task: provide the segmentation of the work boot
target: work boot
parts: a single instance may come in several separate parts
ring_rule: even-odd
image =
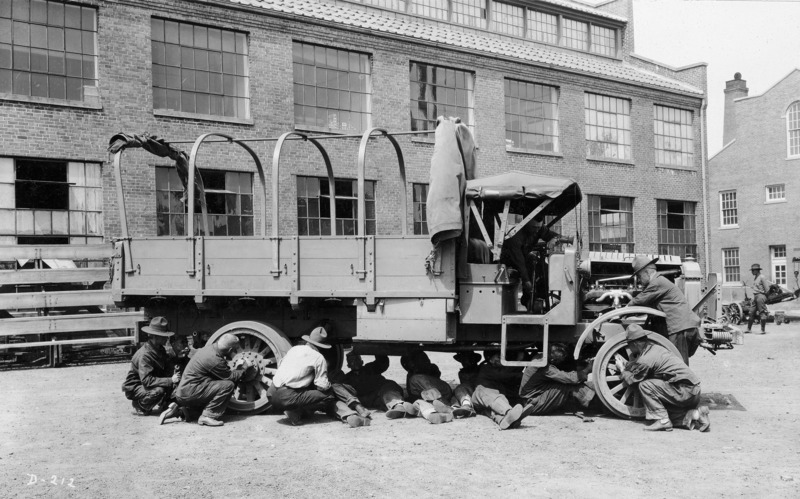
[[[206,416],[201,415],[198,419],[197,423],[200,425],[216,427],[218,426],[222,426],[225,424],[220,420],[216,419]]]
[[[656,421],[650,425],[642,429],[645,431],[673,431],[673,425],[669,419],[656,420]]]
[[[408,402],[403,402],[403,409],[405,410],[406,416],[407,417],[416,417],[419,415],[419,411],[417,407],[412,403]]]
[[[145,416],[149,415],[150,411],[144,409],[136,400],[132,400],[132,406],[134,410],[132,414],[136,416]]]
[[[709,432],[710,428],[709,408],[705,405],[697,407],[697,412],[699,413],[699,417],[697,419],[698,427],[697,425],[696,429],[701,432]]]
[[[476,413],[474,409],[471,405],[464,404],[463,406],[453,408],[453,416],[457,419],[462,419],[476,416]]]
[[[354,414],[346,417],[346,423],[352,428],[360,427],[365,426],[370,426],[370,418],[360,416],[356,414]]]
[[[181,412],[176,402],[171,402],[167,409],[160,414],[159,419],[159,425],[162,425],[166,419],[177,417]]]
[[[524,409],[521,404],[517,404],[506,413],[502,419],[499,424],[500,430],[504,430],[508,429],[516,422],[521,418]]]
[[[302,419],[303,415],[302,411],[292,410],[285,410],[284,413],[292,426],[299,426],[303,425]]]
[[[534,405],[530,404],[525,405],[519,418],[513,423],[509,427],[509,429],[515,429],[520,427],[522,420],[529,416],[534,410]]]
[[[453,413],[444,413],[434,412],[425,417],[430,423],[435,424],[440,424],[449,422],[453,421]]]
[[[448,413],[448,414],[453,412],[453,408],[446,404],[445,404],[439,400],[435,400],[430,403],[434,406],[436,412],[443,413]]]
[[[397,403],[388,410],[386,414],[387,419],[396,419],[405,417],[407,415],[407,411],[405,410],[404,403]]]
[[[759,334],[766,334],[766,329],[765,331],[766,323],[766,319],[762,319],[760,322],[761,329],[761,333]]]

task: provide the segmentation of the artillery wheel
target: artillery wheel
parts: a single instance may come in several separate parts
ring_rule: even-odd
[[[266,393],[279,363],[291,347],[291,343],[281,331],[266,323],[253,321],[238,321],[226,325],[217,330],[208,341],[212,343],[216,342],[223,334],[230,333],[238,337],[240,342],[240,351],[228,362],[231,369],[245,359],[259,368],[260,375],[250,382],[239,382],[229,403],[229,408],[235,411],[246,414],[257,414],[270,408],[270,404]]]
[[[736,325],[741,324],[744,316],[744,312],[742,306],[738,303],[734,302],[726,306],[724,309],[723,321],[727,320],[727,324]]]
[[[594,360],[593,369],[593,380],[597,395],[606,407],[616,415],[625,418],[644,418],[645,411],[638,388],[634,386],[624,387],[615,363],[616,356],[620,356],[626,362],[631,358],[631,352],[627,345],[625,334],[617,334],[603,344]],[[666,348],[676,355],[680,357],[678,350],[669,340],[658,334],[654,333],[647,336],[649,340]]]

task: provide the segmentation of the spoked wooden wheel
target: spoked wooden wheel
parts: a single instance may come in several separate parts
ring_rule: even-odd
[[[279,363],[291,347],[289,340],[284,334],[277,329],[265,323],[252,321],[241,321],[229,324],[216,331],[209,341],[214,343],[224,334],[229,333],[239,337],[240,350],[229,363],[231,370],[245,359],[251,364],[257,366],[260,374],[252,381],[238,383],[229,403],[230,409],[247,414],[256,414],[269,409],[269,400],[267,396],[267,391]]]
[[[624,386],[615,362],[618,357],[625,363],[631,360],[631,352],[627,345],[625,334],[617,334],[605,342],[595,358],[593,366],[593,379],[598,397],[608,409],[618,416],[626,418],[644,418],[645,410],[637,385]],[[648,341],[661,345],[680,357],[678,350],[670,341],[656,333],[648,335]]]

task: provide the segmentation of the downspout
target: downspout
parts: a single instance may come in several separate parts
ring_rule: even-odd
[[[709,204],[708,199],[708,180],[706,150],[706,119],[707,99],[704,97],[702,101],[700,115],[701,137],[701,168],[703,195],[702,197],[703,207],[704,235],[704,252],[705,272],[707,275],[710,271],[710,240],[709,219],[708,208]]]

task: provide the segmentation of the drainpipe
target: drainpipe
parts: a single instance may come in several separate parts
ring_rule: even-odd
[[[702,197],[703,209],[704,233],[704,252],[705,272],[707,275],[710,271],[710,237],[708,208],[709,204],[708,197],[708,180],[706,150],[706,124],[705,126],[707,103],[707,99],[703,97],[700,114],[701,138],[701,168],[703,195]]]

